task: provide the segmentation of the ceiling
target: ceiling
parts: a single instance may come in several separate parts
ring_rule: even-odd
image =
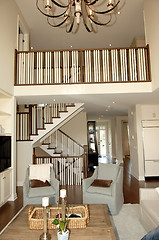
[[[29,27],[30,31],[30,36],[31,46],[36,50],[40,50],[69,49],[71,45],[75,49],[98,48],[105,48],[109,47],[110,42],[113,47],[129,47],[132,41],[135,36],[144,36],[143,6],[143,0],[121,0],[121,5],[123,5],[120,15],[117,15],[117,19],[114,25],[110,27],[98,27],[98,33],[88,33],[84,27],[82,21],[81,22],[79,30],[76,34],[70,33],[66,33],[64,28],[53,28],[47,24],[47,21],[44,15],[41,14],[36,7],[36,0],[15,0],[22,13]],[[57,1],[65,3],[67,0],[59,0]],[[99,1],[103,3],[103,0]]]
[[[88,33],[81,23],[79,30],[76,34],[72,33],[66,33],[64,28],[53,28],[48,25],[46,19],[36,8],[36,0],[15,0],[23,15],[30,29],[30,46],[32,46],[34,50],[41,50],[72,49],[76,49],[99,48],[108,48],[111,42],[112,47],[129,47],[134,37],[139,36],[144,36],[143,4],[143,0],[121,0],[121,2],[125,1],[120,15],[118,15],[115,24],[110,27],[98,27],[98,33]],[[85,109],[90,117],[94,117],[96,119],[106,119],[111,116],[120,115],[126,115],[129,108],[135,104],[159,104],[158,96],[159,90],[152,93],[123,94],[87,95],[74,95],[56,96],[56,102],[85,102]],[[18,98],[18,103],[28,103],[32,102],[43,103],[51,103],[55,97],[53,96],[31,97],[29,99],[21,97]],[[65,0],[58,0],[61,2]]]

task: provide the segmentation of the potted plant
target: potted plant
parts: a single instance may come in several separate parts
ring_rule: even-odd
[[[65,220],[53,219],[55,220],[51,223],[59,227],[59,230],[57,232],[58,240],[68,240],[69,236],[69,231],[67,228],[66,230],[67,220]]]

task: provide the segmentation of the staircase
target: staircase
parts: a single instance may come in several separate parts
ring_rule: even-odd
[[[78,143],[73,139],[65,133],[59,129],[53,133],[47,138],[43,141],[41,146],[40,147],[41,149],[51,156],[80,156],[84,153],[84,149],[83,146]]]
[[[17,141],[32,141],[32,145],[34,150],[33,159],[33,164],[52,163],[53,165],[56,176],[60,181],[62,185],[68,184],[69,185],[77,184],[81,184],[83,176],[83,166],[87,166],[84,161],[86,160],[83,147],[74,140],[59,129],[61,127],[72,118],[76,115],[83,110],[81,102],[74,104],[44,104],[22,105],[18,105],[17,110]],[[39,156],[35,155],[35,150],[39,146],[46,154],[46,156]]]

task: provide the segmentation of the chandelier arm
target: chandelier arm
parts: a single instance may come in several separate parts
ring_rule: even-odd
[[[103,11],[101,12],[93,10],[93,9],[88,6],[90,5],[87,5],[89,9],[93,12],[97,14],[105,14],[110,12],[115,9],[120,2],[120,0],[110,9],[105,11]]]
[[[55,1],[56,0],[51,0],[53,3],[59,7],[63,8],[67,8],[69,5],[70,4],[66,5],[62,5]]]
[[[94,1],[90,3],[86,0],[84,0],[84,1],[88,6],[93,5],[99,0],[94,0]]]
[[[68,15],[63,21],[56,25],[54,25],[49,22],[49,18],[47,18],[47,21],[50,26],[55,27],[59,27],[65,23],[69,17]]]
[[[69,7],[69,5],[67,8],[64,12],[58,15],[52,15],[52,16],[43,12],[39,7],[38,4],[38,0],[36,2],[37,9],[41,12],[41,13],[47,17],[53,18],[57,18],[63,16],[67,11]]]
[[[92,32],[93,30],[94,29],[90,29],[87,25],[84,19],[83,18],[83,22],[85,27],[88,32]]]
[[[69,33],[72,31],[74,24],[74,17],[73,20],[69,29],[68,31],[67,29],[67,25],[66,28],[66,32]]]
[[[109,24],[111,21],[112,17],[111,15],[109,21],[105,23],[101,23],[96,21],[90,16],[88,14],[89,19],[94,23],[100,26],[103,26]]]

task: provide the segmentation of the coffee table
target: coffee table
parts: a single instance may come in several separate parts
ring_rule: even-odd
[[[97,205],[91,204],[90,206],[89,204],[90,216],[90,221],[87,227],[88,228],[80,229],[71,229],[70,232],[70,236],[69,240],[116,240],[114,232],[110,219],[106,205]],[[1,240],[18,240],[16,239],[25,240],[38,240],[43,231],[41,230],[30,230],[28,226],[28,217],[27,219],[29,206],[26,206],[13,222],[7,227],[0,237]],[[57,235],[57,230],[48,230],[51,235],[53,240],[57,238],[56,233]]]

